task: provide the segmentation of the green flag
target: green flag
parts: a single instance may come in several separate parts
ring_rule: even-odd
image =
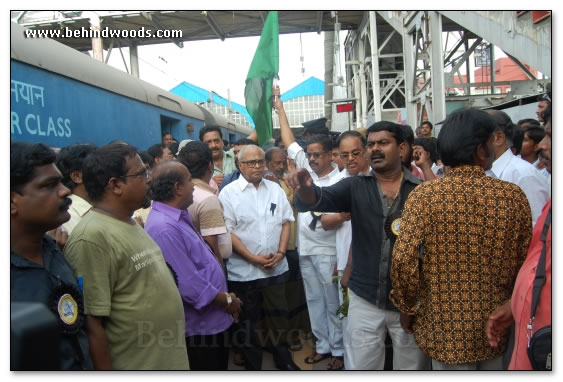
[[[279,36],[278,11],[270,11],[264,25],[260,40],[247,76],[245,90],[245,101],[247,110],[254,122],[260,146],[272,138],[273,129],[272,116],[272,91],[273,79],[278,77],[279,63]]]

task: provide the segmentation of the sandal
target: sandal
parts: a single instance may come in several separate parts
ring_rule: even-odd
[[[244,359],[242,355],[242,353],[236,352],[235,351],[233,358],[233,363],[238,366],[243,367],[244,367],[245,364]]]
[[[312,354],[305,358],[304,362],[307,364],[314,364],[319,362],[330,357],[331,357],[331,353],[322,354],[320,353],[316,353],[316,352]]]
[[[299,351],[303,349],[303,347],[302,343],[299,341],[289,346],[290,351],[297,352],[295,351]]]
[[[327,370],[343,370],[344,368],[343,356],[333,356],[327,367]]]

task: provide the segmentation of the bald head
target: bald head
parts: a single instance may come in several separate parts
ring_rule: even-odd
[[[167,161],[161,163],[155,167],[152,173],[151,191],[152,191],[153,200],[160,202],[179,209],[185,209],[193,203],[193,185],[189,171],[185,165],[175,161]]]

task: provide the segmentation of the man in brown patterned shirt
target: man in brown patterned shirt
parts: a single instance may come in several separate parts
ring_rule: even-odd
[[[398,238],[394,248],[391,275],[392,282],[391,301],[401,310],[401,323],[406,331],[412,331],[421,350],[431,357],[433,370],[493,370],[502,368],[502,355],[506,350],[506,337],[498,348],[493,348],[487,343],[486,324],[489,315],[495,308],[510,298],[517,273],[526,256],[531,234],[531,211],[527,198],[521,189],[513,184],[486,176],[484,171],[490,168],[494,159],[493,143],[494,120],[483,111],[471,109],[453,112],[446,120],[439,134],[438,143],[444,164],[453,167],[446,177],[421,184],[411,193],[405,207]]]

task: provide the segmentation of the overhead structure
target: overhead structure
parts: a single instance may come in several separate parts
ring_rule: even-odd
[[[366,127],[378,120],[405,121],[414,128],[426,119],[434,123],[441,122],[450,111],[463,106],[485,107],[543,92],[551,74],[551,12],[475,11],[365,11],[359,28],[349,33],[345,43],[348,96],[357,99],[353,127]],[[496,81],[494,46],[502,50],[526,76],[524,80]],[[481,77],[476,79],[473,72],[480,68]]]
[[[325,37],[325,101],[332,106],[326,108],[330,125],[334,113],[333,104],[336,99],[350,99],[354,101],[354,111],[349,113],[349,127],[366,127],[375,121],[386,120],[405,122],[414,127],[427,118],[434,123],[442,121],[448,112],[464,106],[485,107],[520,99],[545,91],[547,82],[551,82],[551,11],[279,11],[279,33],[335,32]],[[259,36],[268,11],[110,11],[104,12],[82,11],[11,11],[11,20],[30,29],[52,32],[96,28],[109,31],[172,30],[182,31],[179,35],[98,39],[53,37],[58,41],[81,51],[93,50],[97,59],[106,61],[113,47],[130,47],[130,67],[132,75],[138,76],[137,46],[161,43],[174,43],[181,48],[186,41]],[[525,77],[517,80],[501,78],[495,65],[495,47],[502,50]],[[349,30],[345,42],[345,76],[340,76],[336,69],[340,58],[338,35],[340,30]],[[333,40],[333,59],[326,59],[331,50]]]

